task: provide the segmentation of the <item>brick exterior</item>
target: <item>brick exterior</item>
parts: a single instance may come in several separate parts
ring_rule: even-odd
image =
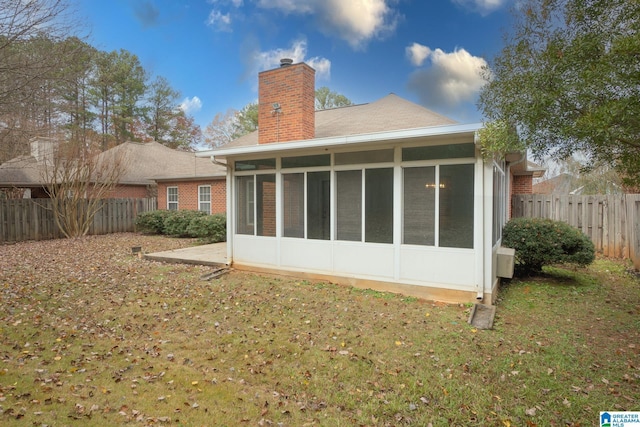
[[[154,197],[155,190],[156,189],[150,186],[138,185],[118,185],[108,193],[104,198],[143,198]]]
[[[211,185],[211,214],[222,213],[226,213],[226,181],[223,177],[222,179],[207,179],[195,181],[164,181],[158,183],[158,209],[167,210],[167,187],[178,187],[178,206],[179,210],[198,210],[198,187],[202,185]]]
[[[514,175],[512,182],[512,194],[532,194],[532,183],[533,175]]]
[[[511,182],[509,198],[508,209],[508,218],[512,218],[512,203],[511,205],[512,196],[516,194],[533,194],[533,175],[515,175],[511,174]]]
[[[259,144],[299,140],[313,139],[315,135],[315,70],[303,62],[298,64],[282,66],[276,69],[266,71],[259,73],[259,115],[258,120]],[[274,112],[273,103],[279,103],[281,112]]]

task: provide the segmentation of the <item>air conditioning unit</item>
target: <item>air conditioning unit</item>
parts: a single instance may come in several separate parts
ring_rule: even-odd
[[[499,247],[497,251],[496,274],[498,277],[505,278],[513,278],[515,261],[515,249],[503,247]]]

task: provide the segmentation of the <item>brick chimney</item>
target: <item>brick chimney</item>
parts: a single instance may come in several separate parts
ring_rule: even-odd
[[[315,135],[315,70],[304,63],[293,64],[291,59],[282,59],[280,68],[259,72],[259,109],[258,122],[259,144],[312,139]]]

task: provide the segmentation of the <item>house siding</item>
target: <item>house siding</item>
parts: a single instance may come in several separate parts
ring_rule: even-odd
[[[167,210],[167,187],[178,187],[178,208],[181,210],[198,210],[199,206],[198,187],[204,185],[211,186],[211,214],[226,213],[226,186],[225,179],[202,179],[204,180],[184,181],[164,181],[158,183],[158,209]]]

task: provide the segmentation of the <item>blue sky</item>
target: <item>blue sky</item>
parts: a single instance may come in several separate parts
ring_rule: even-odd
[[[89,41],[96,48],[107,51],[125,49],[138,56],[143,66],[154,76],[164,76],[180,94],[184,107],[203,129],[216,115],[257,100],[257,75],[259,71],[278,67],[280,58],[289,57],[296,62],[305,61],[316,69],[316,87],[325,86],[345,95],[355,103],[372,102],[392,92],[463,123],[482,121],[475,104],[482,82],[478,70],[500,50],[503,44],[502,36],[510,21],[509,11],[515,0],[177,0],[76,0],[78,12],[90,32]]]

